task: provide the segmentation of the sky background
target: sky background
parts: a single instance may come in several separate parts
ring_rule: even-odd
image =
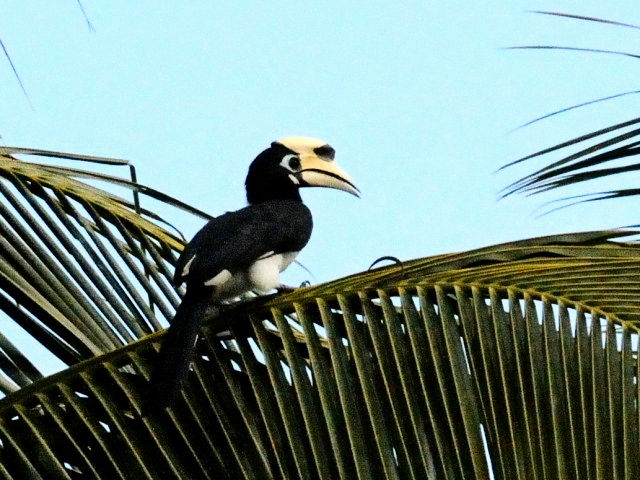
[[[640,97],[636,95],[573,111],[513,132],[518,125],[558,109],[600,97],[637,89],[637,58],[573,52],[505,50],[507,46],[542,44],[634,51],[640,34],[638,30],[533,14],[527,10],[551,10],[640,24],[636,1],[524,2],[407,1],[396,4],[375,1],[275,2],[221,2],[81,1],[94,29],[90,30],[76,1],[7,2],[0,23],[0,34],[28,93],[33,109],[25,98],[6,59],[0,57],[1,140],[4,145],[30,147],[129,159],[137,168],[138,180],[215,215],[245,206],[244,180],[249,162],[273,140],[290,134],[323,138],[337,150],[337,162],[349,172],[362,192],[360,200],[336,190],[306,189],[302,196],[314,214],[313,238],[298,258],[314,275],[294,265],[282,277],[286,283],[321,282],[367,269],[376,258],[387,255],[408,259],[475,248],[540,235],[638,224],[637,210],[629,199],[578,206],[536,219],[536,210],[544,201],[581,190],[560,192],[546,197],[497,199],[499,190],[522,175],[551,161],[550,157],[494,174],[501,165],[550,145],[636,116]],[[189,239],[205,222],[199,218],[162,211]],[[127,175],[126,169],[111,168],[111,174]],[[611,180],[585,191],[605,189]]]

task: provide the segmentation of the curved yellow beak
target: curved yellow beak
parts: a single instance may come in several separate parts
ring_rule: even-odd
[[[350,193],[358,197],[360,192],[349,175],[337,165],[335,161],[323,158],[311,153],[300,155],[301,168],[298,174],[304,185],[313,186],[325,187],[337,189]]]
[[[359,191],[350,176],[334,162],[335,150],[325,142],[318,139],[306,137],[286,137],[274,142],[280,144],[297,154],[300,160],[300,169],[294,174],[301,186],[315,186],[332,188],[345,191],[359,197]]]

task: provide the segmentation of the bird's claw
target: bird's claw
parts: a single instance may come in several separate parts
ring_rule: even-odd
[[[287,285],[281,284],[280,286],[276,288],[277,293],[280,294],[290,293],[296,290],[296,287],[289,286]]]
[[[299,287],[294,287],[287,285],[281,284],[277,289],[276,287],[277,294],[281,294],[290,293],[300,288],[306,287],[311,285],[311,283],[307,280],[305,280],[305,281],[301,283]]]

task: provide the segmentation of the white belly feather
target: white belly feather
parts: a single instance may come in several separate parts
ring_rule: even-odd
[[[274,254],[262,257],[252,264],[248,270],[247,275],[249,282],[252,286],[251,288],[262,292],[266,292],[280,286],[279,273],[285,270],[294,260],[298,252],[288,252],[280,254]]]
[[[295,259],[299,252],[287,252],[279,254],[274,254],[271,251],[258,259],[245,271],[236,272],[233,276],[227,269],[222,271],[205,283],[206,285],[215,287],[214,296],[214,300],[220,300],[232,298],[250,290],[256,290],[262,292],[267,292],[281,286],[279,279],[279,274],[287,268]]]

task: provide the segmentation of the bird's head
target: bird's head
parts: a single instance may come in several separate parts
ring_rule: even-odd
[[[285,137],[271,144],[271,146],[259,154],[250,166],[245,184],[249,203],[256,203],[269,200],[286,199],[301,199],[297,190],[301,187],[328,187],[342,190],[358,196],[359,191],[347,173],[338,166],[334,160],[335,150],[325,142],[317,139],[302,137]]]

